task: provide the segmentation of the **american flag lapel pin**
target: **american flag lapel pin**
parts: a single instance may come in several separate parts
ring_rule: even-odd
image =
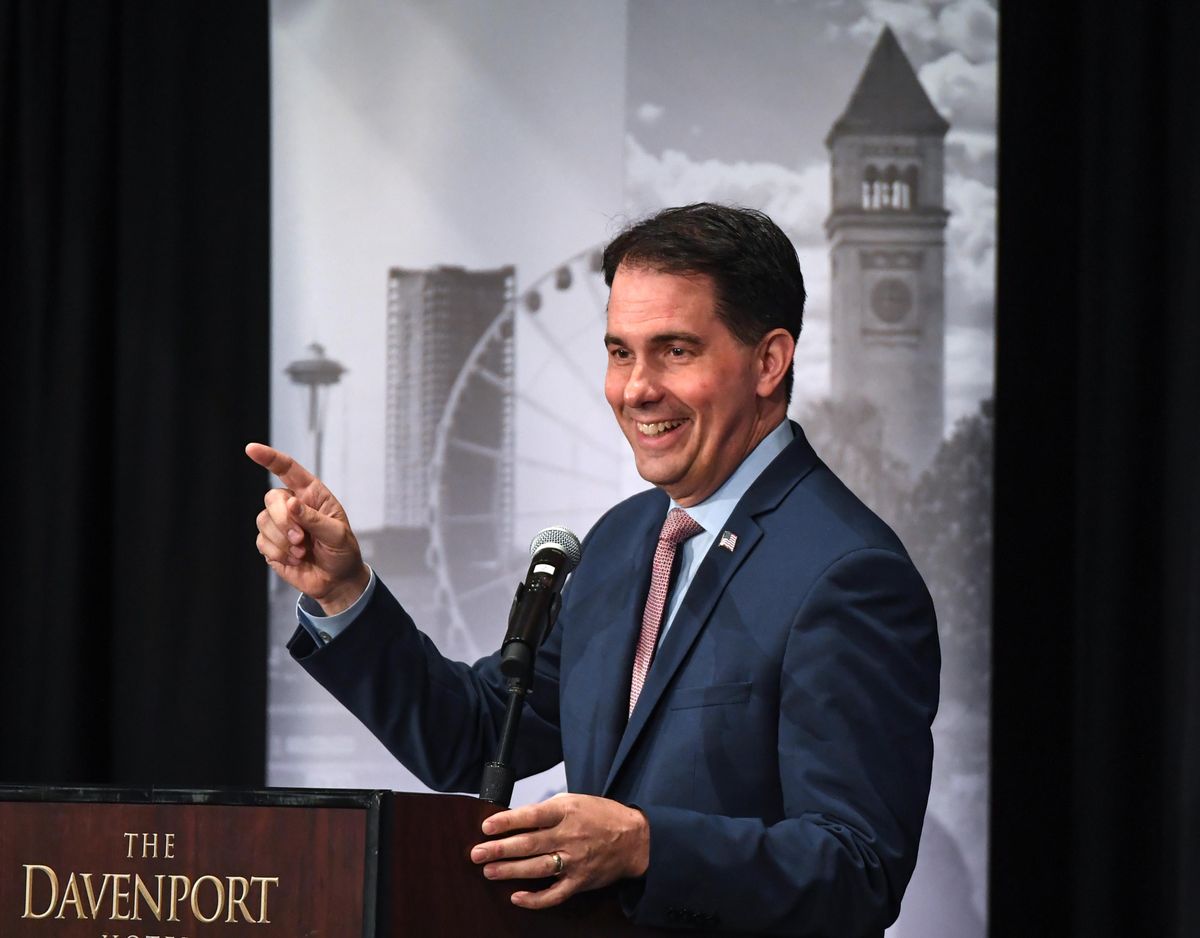
[[[730,531],[726,530],[721,535],[719,541],[719,546],[727,550],[732,553],[736,547],[737,539],[737,535]]]

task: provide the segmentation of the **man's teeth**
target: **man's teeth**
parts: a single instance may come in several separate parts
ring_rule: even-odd
[[[637,425],[640,432],[648,436],[655,436],[677,427],[686,421],[681,420],[671,420],[654,423],[638,423]]]

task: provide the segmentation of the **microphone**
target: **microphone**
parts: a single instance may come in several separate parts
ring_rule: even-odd
[[[573,533],[562,527],[549,527],[534,536],[530,546],[531,562],[525,581],[518,585],[510,611],[508,629],[501,648],[501,673],[509,679],[522,679],[527,687],[531,677],[534,655],[554,624],[561,606],[561,592],[568,575],[580,562],[582,545]]]
[[[505,807],[510,804],[515,775],[511,760],[522,711],[522,699],[531,691],[534,659],[537,649],[551,629],[561,606],[561,592],[568,576],[581,559],[581,544],[573,533],[562,527],[550,527],[538,533],[530,544],[531,563],[525,581],[518,585],[509,615],[508,628],[501,650],[500,669],[508,684],[508,698],[496,758],[484,765],[481,777],[480,798]]]

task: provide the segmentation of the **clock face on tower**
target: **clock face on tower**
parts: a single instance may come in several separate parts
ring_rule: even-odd
[[[903,281],[894,277],[886,277],[878,282],[871,291],[870,298],[871,310],[878,319],[889,325],[895,325],[903,321],[911,312],[913,305],[913,295],[909,286]]]

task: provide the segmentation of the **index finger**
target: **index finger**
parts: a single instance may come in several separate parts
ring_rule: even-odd
[[[245,448],[246,455],[258,464],[277,476],[285,486],[294,490],[303,488],[311,484],[316,479],[308,470],[289,455],[264,444],[254,442],[248,444]]]
[[[500,812],[485,819],[482,825],[483,834],[492,835],[515,830],[531,830],[551,827],[562,821],[563,815],[562,805],[555,805],[553,798],[542,802]]]

